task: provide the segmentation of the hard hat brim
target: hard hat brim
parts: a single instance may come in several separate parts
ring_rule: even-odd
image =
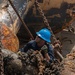
[[[49,43],[52,41],[46,39],[39,34],[39,32],[36,32],[37,36],[38,36],[45,41]]]

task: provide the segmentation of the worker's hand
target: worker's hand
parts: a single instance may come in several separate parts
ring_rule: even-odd
[[[58,40],[56,40],[53,45],[54,47],[54,53],[56,57],[58,56],[57,54],[57,50],[61,55],[62,53],[62,45],[60,41]]]
[[[42,50],[48,50],[48,48],[45,44],[41,49]]]
[[[59,40],[56,40],[53,45],[55,50],[55,48],[62,48],[61,43]]]
[[[18,51],[17,54],[20,55],[22,54],[21,51]]]
[[[44,64],[45,62],[46,66],[50,66],[51,64],[52,63],[46,60],[45,58],[43,61]]]
[[[57,42],[54,46],[54,48],[60,48],[60,44],[58,43]]]

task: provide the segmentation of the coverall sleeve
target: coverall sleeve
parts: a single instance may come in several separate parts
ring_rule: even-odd
[[[24,47],[20,49],[18,49],[22,52],[27,52],[28,51],[30,47],[30,43],[26,43],[28,44],[24,45]]]
[[[51,45],[49,45],[48,52],[48,53],[50,57],[50,61],[51,63],[54,59],[55,58],[54,55],[53,49]]]

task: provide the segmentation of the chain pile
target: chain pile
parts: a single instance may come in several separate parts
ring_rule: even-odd
[[[61,75],[60,72],[60,64],[59,66],[60,63],[56,62],[58,61],[54,61],[53,63],[48,63],[47,61],[43,60],[43,56],[42,56],[41,52],[32,50],[29,50],[27,53],[21,52],[16,53],[18,54],[18,57],[15,62],[15,59],[14,61],[15,58],[11,58],[11,56],[5,57],[4,60],[4,65],[5,75]],[[22,66],[22,68],[20,68],[19,64],[20,66],[20,60],[21,60]],[[16,61],[18,60],[19,60],[17,63]]]
[[[60,72],[61,68],[59,67],[61,66],[59,62],[56,60],[52,63],[47,63],[49,62],[45,61],[41,53],[42,52],[31,50],[30,49],[27,53],[26,55],[26,53],[22,53],[20,58],[24,64],[23,66],[25,67],[24,70],[25,74],[29,73],[27,74],[30,75],[61,75]],[[29,68],[30,66],[30,70]],[[34,71],[35,71],[35,72],[34,73]]]

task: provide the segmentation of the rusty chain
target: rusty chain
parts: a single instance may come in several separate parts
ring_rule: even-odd
[[[2,51],[1,51],[3,48],[1,41],[2,37],[2,26],[0,24],[0,75],[4,75],[4,71],[3,62],[3,58]]]
[[[35,0],[35,6],[38,11],[40,14],[42,18],[45,25],[50,31],[54,40],[54,43],[56,41],[57,42],[58,41],[55,36],[49,24],[47,19],[42,10],[37,0]],[[63,59],[63,57],[59,52],[59,50],[56,51],[56,52],[58,56],[62,59]]]
[[[56,40],[57,40],[50,26],[49,25],[48,21],[41,8],[37,0],[35,0],[35,4],[36,8],[39,12],[41,16],[43,19],[45,26],[51,31],[53,39]]]

